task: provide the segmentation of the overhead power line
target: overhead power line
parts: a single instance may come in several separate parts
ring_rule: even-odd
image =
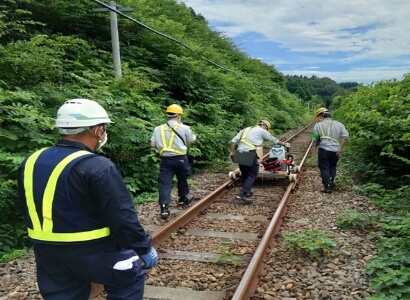
[[[187,45],[181,41],[173,37],[166,34],[162,33],[147,25],[127,15],[120,10],[117,9],[117,6],[111,6],[99,0],[91,0],[104,7],[108,10],[122,16],[127,19],[154,33],[172,41],[186,48],[194,53],[196,52]],[[220,68],[226,71],[233,73],[237,76],[243,79],[248,80],[248,79],[233,71],[228,68],[221,65],[203,56],[200,56],[205,60],[211,64]],[[276,88],[263,85],[253,81],[250,82],[256,85],[267,89],[276,90],[280,93],[281,89]]]

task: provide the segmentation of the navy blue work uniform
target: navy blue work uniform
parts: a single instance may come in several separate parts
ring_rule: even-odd
[[[75,300],[88,299],[92,283],[103,283],[108,299],[143,299],[144,285],[146,272],[142,267],[139,261],[135,261],[130,269],[124,270],[112,269],[116,263],[139,254],[146,254],[151,248],[151,236],[145,232],[141,225],[130,195],[116,166],[104,156],[98,155],[81,143],[67,140],[59,140],[55,146],[37,151],[25,159],[18,169],[18,192],[27,226],[29,238],[33,242],[37,268],[37,280],[42,297],[47,300]]]

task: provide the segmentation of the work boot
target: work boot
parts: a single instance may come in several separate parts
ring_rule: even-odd
[[[334,190],[336,189],[336,186],[334,182],[334,178],[332,176],[330,179],[330,183],[329,184],[333,191]]]
[[[247,193],[245,193],[246,198],[247,197],[252,197],[254,194],[255,193],[251,191]]]
[[[160,214],[163,219],[167,219],[169,217],[170,213],[169,208],[168,210],[168,205],[164,204],[160,205],[161,214],[160,212]]]
[[[244,195],[240,193],[236,196],[236,200],[237,200],[242,204],[251,204],[254,202],[248,197],[250,196]]]
[[[180,197],[178,202],[178,206],[183,206],[188,204],[194,200],[194,196],[190,194],[187,195],[183,197]]]
[[[328,194],[332,193],[332,189],[330,185],[328,184],[329,185],[324,185],[324,186],[321,190],[322,193],[330,193]]]

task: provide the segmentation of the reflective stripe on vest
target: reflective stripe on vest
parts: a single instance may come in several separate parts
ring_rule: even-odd
[[[320,133],[320,139],[329,139],[338,143],[339,143],[339,141],[331,136],[332,122],[331,120],[328,125],[327,135],[325,135],[324,130],[321,122],[320,124],[319,122],[318,126]]]
[[[173,130],[165,124],[161,126],[161,132],[160,130],[161,135],[161,139],[162,141],[163,147],[160,151],[161,156],[164,151],[171,152],[181,155],[185,155],[186,153],[186,151],[182,151],[174,148],[172,148],[176,134],[174,131],[175,130],[176,132],[177,130],[180,125],[178,124],[177,124],[173,127],[172,127],[174,130]],[[172,131],[170,136],[169,143],[167,143],[165,131],[167,130],[168,131]]]
[[[246,137],[249,132],[252,128],[253,127],[247,127],[249,128],[245,128],[240,140],[240,142],[241,142],[255,150],[257,147],[246,140]]]
[[[28,228],[28,234],[30,238],[37,240],[53,242],[75,242],[93,240],[111,235],[108,227],[83,232],[65,233],[61,233],[53,232],[53,222],[52,213],[54,196],[58,180],[65,167],[72,161],[75,159],[85,155],[90,155],[91,153],[87,151],[78,151],[69,155],[59,162],[52,172],[47,182],[44,192],[42,202],[42,208],[43,224],[40,223],[40,219],[37,213],[34,197],[33,184],[34,167],[37,159],[46,148],[37,151],[27,159],[24,170],[24,185],[25,193],[29,216],[34,229]]]

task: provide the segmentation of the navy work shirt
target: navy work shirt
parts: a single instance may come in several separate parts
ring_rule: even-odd
[[[151,249],[151,235],[147,234],[141,225],[129,192],[118,169],[112,161],[105,157],[100,155],[91,155],[83,159],[73,166],[69,175],[69,189],[75,195],[72,199],[78,202],[76,205],[90,218],[96,218],[105,226],[110,228],[111,235],[107,238],[113,238],[118,246],[127,249],[132,249],[139,254],[145,254]],[[57,142],[56,147],[70,147],[80,150],[93,151],[80,142],[71,141],[62,139]],[[26,202],[24,189],[21,181],[23,177],[21,166],[18,170],[18,183],[19,200],[24,208],[26,207]],[[26,212],[26,208],[22,211]],[[90,243],[91,241],[83,243]]]

